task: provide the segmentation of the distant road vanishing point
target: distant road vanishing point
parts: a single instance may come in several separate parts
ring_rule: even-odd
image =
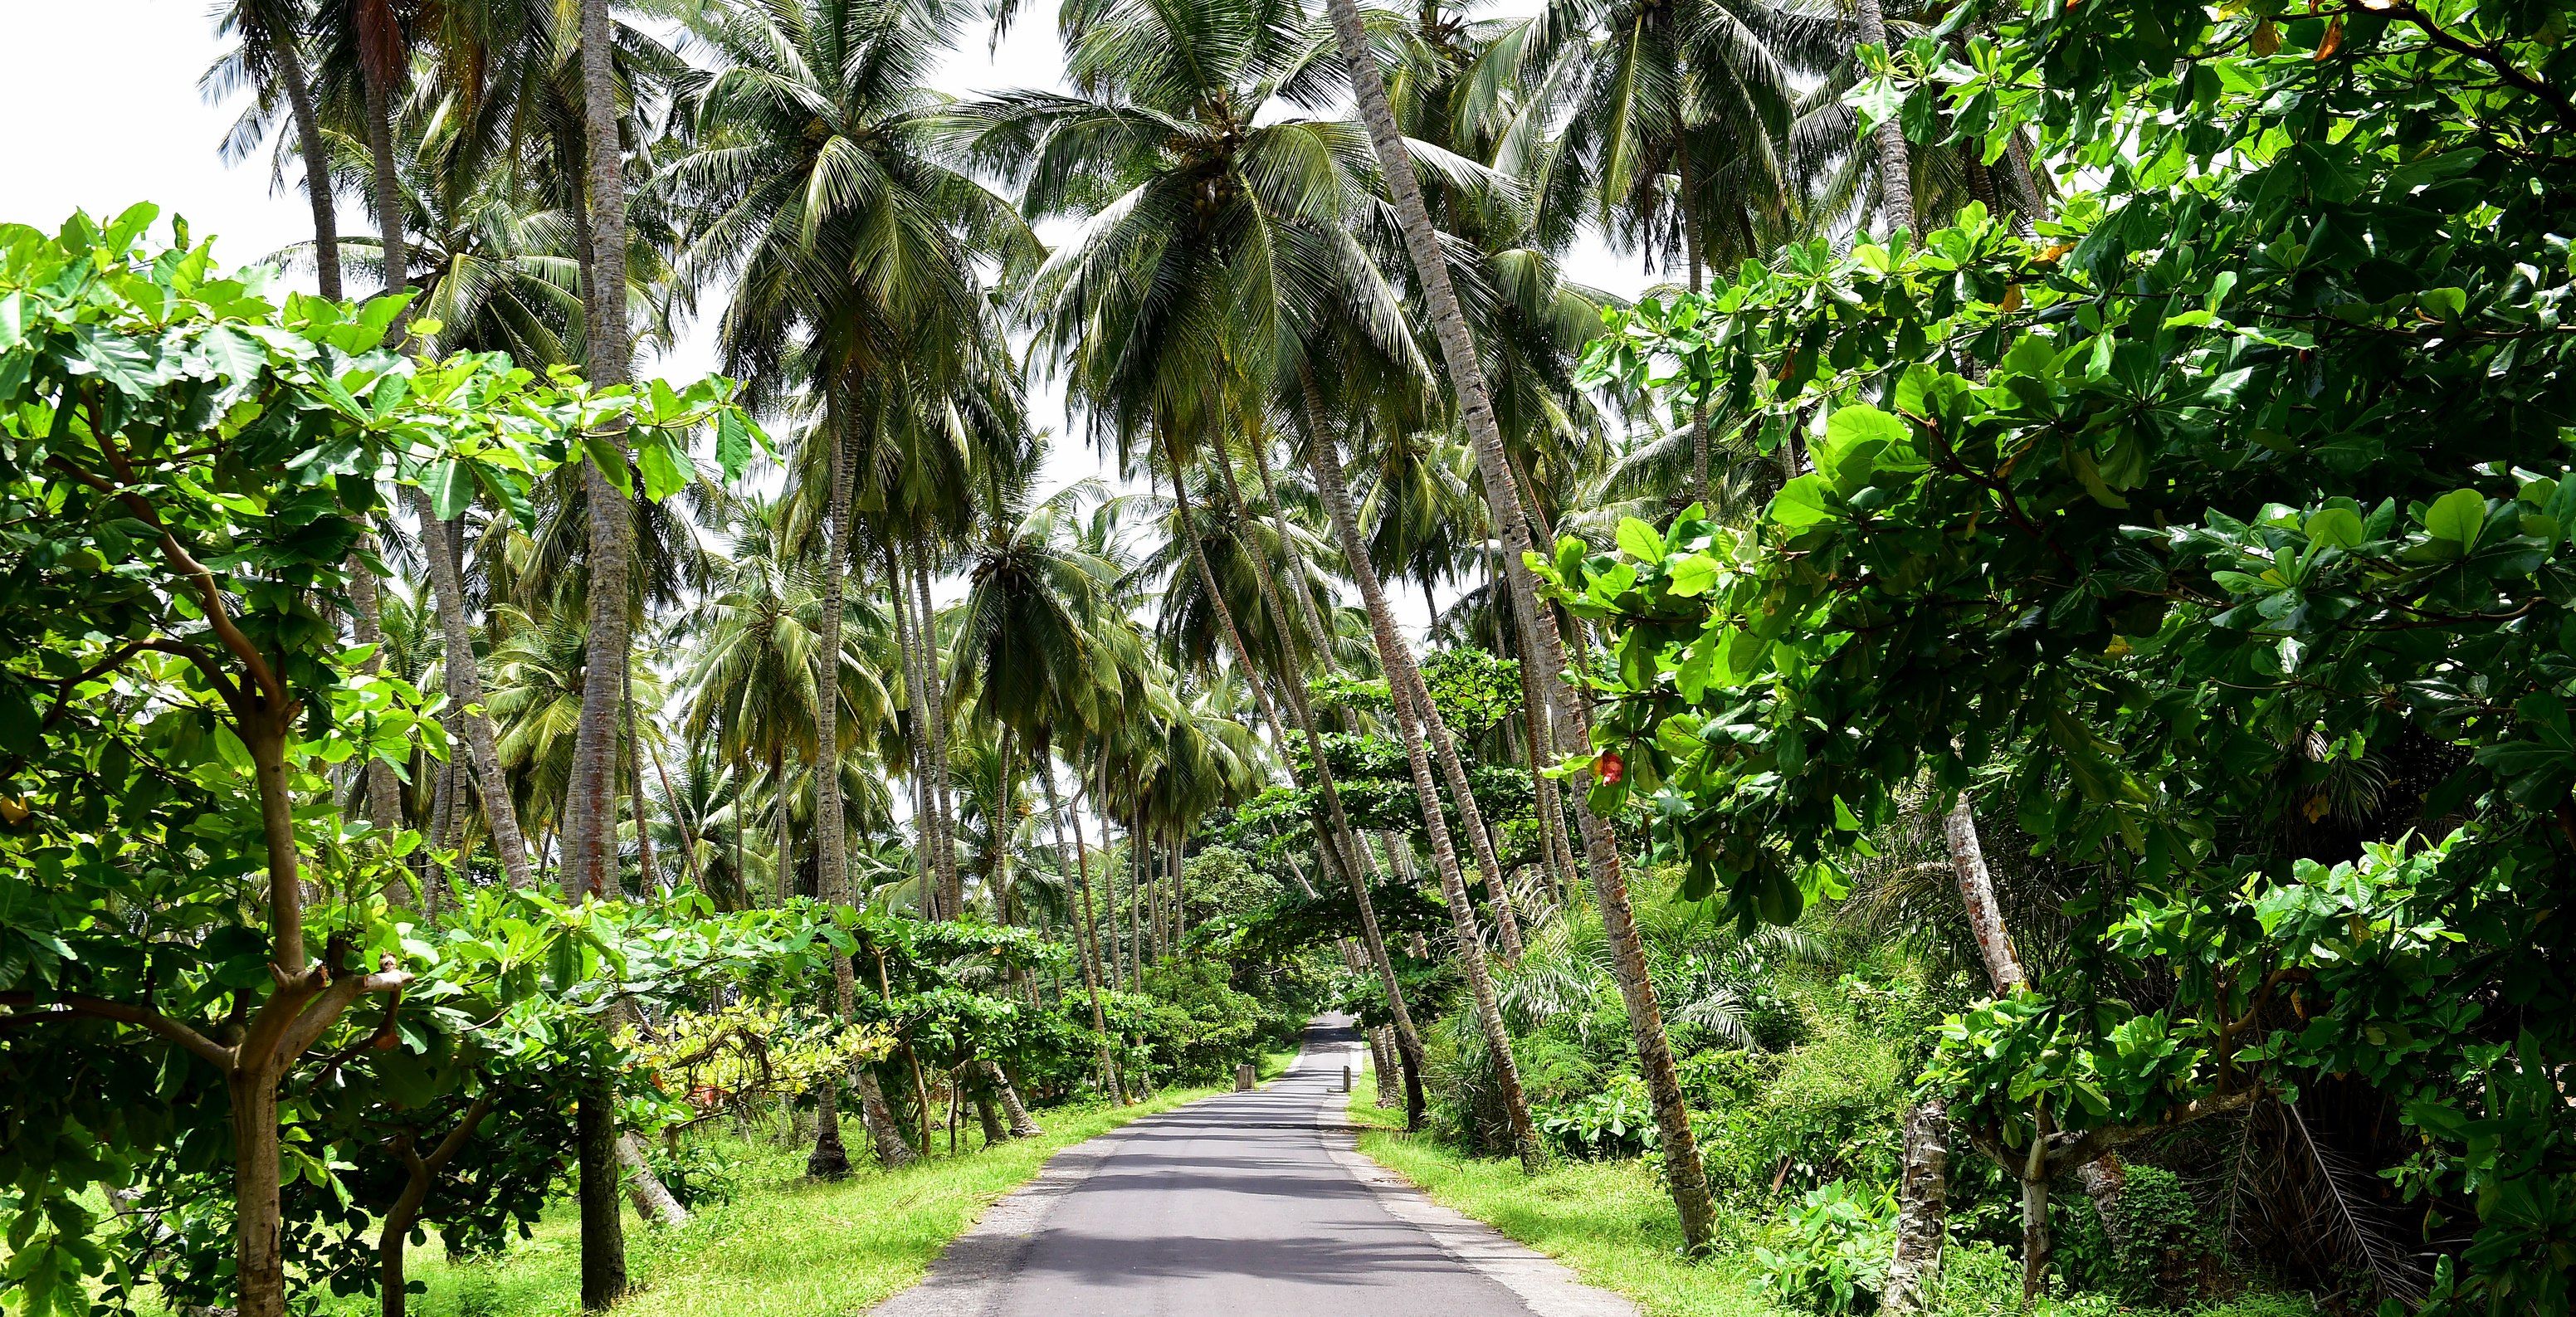
[[[1344,1064],[1356,1068],[1366,1052],[1346,1019],[1326,1016],[1310,1024],[1296,1067],[1262,1091],[1217,1096],[1122,1128],[1057,1155],[1036,1181],[1002,1200],[940,1257],[924,1282],[876,1307],[874,1317],[1612,1317],[1635,1317],[1632,1302],[1580,1284],[1560,1265],[1426,1199],[1392,1173],[1353,1151],[1339,1088]]]

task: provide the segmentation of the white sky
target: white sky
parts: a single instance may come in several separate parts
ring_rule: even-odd
[[[299,189],[271,192],[267,155],[227,168],[216,151],[242,102],[210,107],[197,92],[197,79],[220,51],[206,0],[0,0],[0,45],[11,74],[0,82],[0,179],[0,222],[22,222],[51,230],[78,207],[104,218],[141,199],[187,218],[196,236],[218,236],[217,257],[226,264],[245,263],[311,237],[309,207]],[[1014,87],[1062,87],[1051,5],[1031,3],[1000,48],[989,53],[987,31],[974,31],[950,58],[934,85],[962,97]],[[1034,422],[1056,433],[1045,488],[1104,472],[1105,463],[1080,442],[1068,440],[1060,390],[1048,387],[1030,400]],[[1630,296],[1651,282],[1636,264],[1587,241],[1567,262],[1570,276]],[[714,360],[700,325],[660,361],[638,362],[638,370],[685,381],[706,373]],[[1417,634],[1427,618],[1417,591],[1398,591],[1406,623]],[[340,210],[343,232],[372,232],[371,220],[345,197]],[[1538,0],[1501,0],[1482,9],[1483,16],[1534,12]]]

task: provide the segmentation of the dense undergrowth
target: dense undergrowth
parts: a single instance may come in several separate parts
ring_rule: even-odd
[[[1711,1260],[1686,1263],[1648,1099],[1595,915],[1578,902],[1540,926],[1521,961],[1496,977],[1517,1065],[1552,1165],[1532,1180],[1512,1161],[1493,1065],[1470,1013],[1458,1010],[1426,1028],[1428,1128],[1405,1135],[1402,1113],[1353,1102],[1363,1150],[1413,1178],[1435,1197],[1573,1265],[1587,1280],[1629,1293],[1655,1314],[1874,1311],[1893,1249],[1902,1123],[1940,1022],[1972,1001],[1978,984],[1925,943],[1886,935],[1860,902],[1812,911],[1800,925],[1743,935],[1706,907],[1640,888],[1638,908],[1718,1213],[1719,1243]],[[2269,1317],[2318,1311],[2318,1304],[2228,1239],[2236,1196],[2254,1191],[2228,1172],[2255,1152],[2240,1129],[2204,1129],[2129,1150],[2123,1207],[2129,1246],[2114,1248],[2088,1199],[2070,1181],[2054,1196],[2055,1292],[2034,1310],[2070,1314],[2187,1312]],[[1951,1154],[1950,1245],[1939,1311],[1961,1317],[2022,1312],[2018,1184],[1960,1140]]]

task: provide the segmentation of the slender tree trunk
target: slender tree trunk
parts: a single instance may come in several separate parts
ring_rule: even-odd
[[[1333,26],[1421,284],[1487,494],[1499,524],[1513,603],[1526,627],[1539,618],[1538,592],[1525,558],[1532,549],[1482,370],[1408,153],[1389,106],[1382,75],[1368,46],[1354,0],[1327,0]],[[1711,1243],[1712,1203],[1634,920],[1615,839],[1578,797],[1577,806],[1595,887],[1646,1085],[1654,1105],[1668,1176],[1688,1252],[1702,1253]],[[1544,667],[1539,677],[1558,706],[1588,735],[1575,695],[1564,687],[1562,653],[1551,628],[1534,626]]]
[[[1914,232],[1916,222],[1910,163],[1910,149],[1900,123],[1893,115],[1877,125],[1871,133],[1881,180],[1881,210],[1891,234],[1899,230]],[[1887,36],[1881,0],[1856,0],[1857,44],[1886,46]]]
[[[1285,746],[1288,740],[1275,706],[1244,641],[1229,604],[1213,574],[1191,512],[1185,474],[1176,440],[1166,431],[1165,446],[1175,486],[1175,507],[1198,574],[1221,623],[1221,628],[1239,670],[1278,746]]]
[[[791,851],[791,795],[784,774],[783,753],[773,750],[769,765],[776,833],[776,843],[773,878],[773,905],[782,907],[793,892],[793,871]]]
[[[324,299],[337,302],[344,297],[335,204],[329,166],[330,155],[322,137],[302,57],[290,28],[272,32],[273,58],[283,82],[300,154],[306,169],[305,186],[314,225],[318,292]]]
[[[817,433],[825,435],[830,446],[826,557],[817,682],[816,816],[815,841],[818,893],[824,904],[836,908],[848,904],[844,824],[838,767],[840,762],[838,708],[851,481],[840,409],[830,407]],[[850,1165],[839,1129],[836,1085],[826,1084],[821,1098],[816,1144],[807,1161],[808,1177],[838,1178],[849,1173]],[[835,950],[832,959],[836,1011],[844,1021],[850,1018],[854,1002],[853,970],[848,955]]]
[[[908,1144],[883,1095],[881,1086],[872,1067],[861,1066],[856,1082],[862,1098],[863,1121],[869,1132],[881,1165],[888,1170],[900,1169],[913,1163],[919,1156]]]
[[[626,1175],[629,1194],[639,1214],[648,1220],[674,1227],[687,1224],[691,1216],[653,1171],[646,1157],[639,1139],[630,1131],[619,1135],[616,1144],[616,1156]]]
[[[405,1247],[420,1207],[434,1183],[435,1177],[473,1135],[475,1129],[494,1104],[490,1094],[474,1099],[456,1127],[426,1157],[415,1150],[410,1133],[398,1134],[393,1147],[408,1172],[405,1186],[386,1213],[379,1233],[380,1309],[383,1317],[403,1317],[406,1308]]]
[[[355,643],[376,648],[362,666],[369,677],[380,675],[383,665],[384,634],[381,623],[380,583],[376,575],[354,554],[348,563]],[[392,766],[380,758],[370,757],[363,768],[369,823],[388,833],[400,827],[403,820],[399,789]],[[373,552],[373,535],[363,538],[360,549]],[[388,897],[399,895],[400,883],[389,886]]]
[[[1539,645],[1540,627],[1552,638],[1559,637],[1557,611],[1547,604],[1535,617],[1523,617],[1517,597],[1510,594],[1507,568],[1505,596],[1512,599],[1512,638],[1520,660],[1525,703],[1533,710],[1539,758],[1533,760],[1533,774],[1539,783],[1538,799],[1544,803],[1544,829],[1563,869],[1558,878],[1561,891],[1571,893],[1575,874],[1575,848],[1565,824],[1563,797],[1555,781],[1537,773],[1537,764],[1554,761],[1564,747],[1557,728],[1564,722],[1569,734],[1575,731],[1565,710],[1556,707],[1559,697],[1567,693],[1564,683],[1554,679],[1554,672],[1541,667],[1546,662]],[[1526,491],[1528,503],[1525,513],[1534,544],[1553,545],[1554,535],[1538,502],[1536,491],[1518,459],[1506,453],[1506,467],[1512,479],[1516,507]],[[1546,652],[1562,657],[1562,640]]]
[[[631,817],[637,831],[639,874],[638,897],[655,895],[663,885],[659,882],[649,828],[641,765],[645,750],[638,729],[631,663],[621,670],[621,701],[624,726],[625,761]]]
[[[425,490],[406,487],[428,549],[435,597],[444,639],[446,694],[464,725],[472,760],[472,774],[507,882],[515,889],[533,888],[536,880],[498,755],[495,731],[482,706],[485,697],[465,612],[460,555],[450,541],[460,530],[439,520]]]
[[[1978,834],[1969,793],[1962,791],[1944,818],[1944,831],[1955,874],[1978,946],[1998,995],[2009,995],[2027,986],[2027,975],[2012,942],[1995,893]]]
[[[921,672],[921,660],[912,615],[911,594],[902,565],[891,545],[884,552],[896,636],[904,670],[906,705],[912,723],[906,741],[916,843],[915,862],[918,906],[924,919],[939,920],[942,885],[935,836],[935,816],[930,803],[926,684]]]
[[[1458,865],[1424,743],[1422,727],[1437,725],[1438,716],[1394,622],[1387,600],[1359,532],[1335,441],[1319,434],[1313,446],[1317,484],[1356,583],[1394,696],[1394,716],[1401,734],[1438,877],[1449,906],[1460,958],[1494,1064],[1517,1151],[1527,1174],[1537,1174],[1544,1163],[1487,966],[1481,935]],[[1453,753],[1450,758],[1452,788],[1466,810],[1473,810]],[[1485,871],[1500,896],[1500,884],[1486,846]],[[1463,825],[1481,828],[1480,820],[1470,818]]]
[[[937,619],[930,588],[931,574],[925,551],[917,538],[909,545],[919,612],[915,630],[924,674],[924,697],[931,755],[930,790],[937,835],[936,847],[943,886],[942,918],[953,920],[963,914],[962,880],[954,850],[955,816],[951,804],[951,771],[946,740],[948,729],[937,633]]]
[[[236,1297],[240,1317],[282,1317],[287,1307],[280,1199],[280,1139],[278,1127],[277,1076],[267,1065],[247,1070],[235,1069],[228,1082],[235,1147],[236,1249]]]
[[[406,67],[405,39],[391,6],[360,6],[358,39],[365,132],[372,168],[372,201],[382,246],[384,293],[398,296],[409,289],[404,207],[396,167],[391,121],[393,103]],[[389,341],[399,342],[411,316],[408,308],[395,319]]]
[[[1122,1101],[1114,1060],[1106,1043],[1107,1033],[1100,995],[1101,972],[1097,921],[1094,911],[1086,847],[1082,839],[1079,813],[1073,816],[1075,847],[1082,916],[1075,929],[1078,950],[1084,928],[1089,930],[1090,946],[1083,959],[1083,981],[1089,997],[1093,1031],[1102,1041],[1098,1052],[1105,1095],[1115,1102]],[[1063,850],[1064,811],[1054,779],[1052,757],[1042,757],[1041,774],[1048,797],[1050,812],[1054,819],[1059,851]]]
[[[1701,214],[1687,132],[1675,153],[1679,177],[1679,206],[1682,218],[1688,291],[1695,296],[1704,291],[1699,219]],[[1710,490],[1709,407],[1704,394],[1695,400],[1690,430],[1693,464],[1693,499],[1705,509],[1713,505]],[[1860,0],[1866,4],[1876,0]]]

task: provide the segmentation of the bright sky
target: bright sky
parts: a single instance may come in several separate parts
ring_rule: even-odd
[[[10,54],[11,76],[0,82],[0,177],[10,181],[0,198],[0,219],[53,229],[77,207],[103,217],[145,199],[186,217],[197,235],[218,236],[217,255],[227,263],[245,263],[310,237],[310,210],[299,189],[272,190],[267,153],[233,168],[223,165],[216,148],[241,109],[241,100],[210,106],[198,95],[197,80],[221,50],[203,0],[0,0],[0,50]],[[962,97],[1014,87],[1061,87],[1050,5],[1031,4],[1003,44],[989,52],[986,33],[975,32],[951,56],[935,85]],[[1636,266],[1589,242],[1568,260],[1572,277],[1629,296],[1650,282]],[[638,362],[639,369],[686,381],[707,372],[714,362],[701,325],[660,362]],[[1046,487],[1100,473],[1103,464],[1087,447],[1060,439],[1053,448]],[[1036,422],[1066,436],[1060,390],[1049,388],[1031,400]],[[343,232],[373,231],[361,207],[344,197],[341,206]],[[1538,0],[1500,0],[1481,11],[1492,16],[1533,12]],[[1417,632],[1426,620],[1418,593],[1403,590],[1406,623]]]

